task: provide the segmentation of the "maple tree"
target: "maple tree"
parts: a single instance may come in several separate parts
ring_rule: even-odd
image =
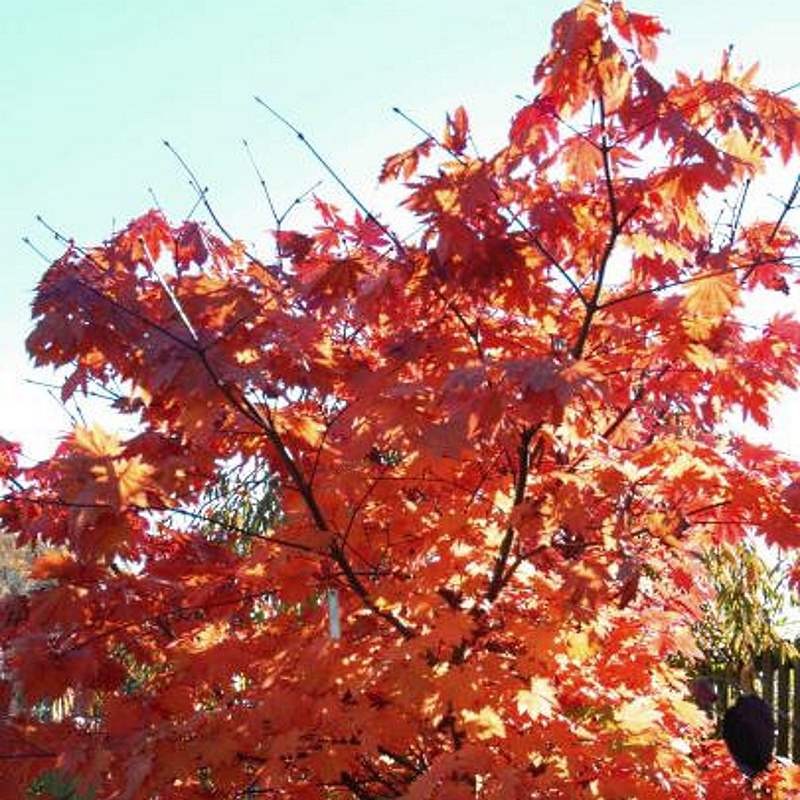
[[[650,71],[662,23],[616,3],[585,0],[554,23],[551,49],[534,71],[535,97],[513,117],[507,144],[491,156],[471,154],[466,111],[447,116],[445,132],[385,161],[381,178],[408,182],[404,204],[422,228],[405,241],[360,204],[352,217],[318,198],[319,225],[308,233],[278,227],[276,259],[260,260],[226,232],[196,183],[215,228],[190,220],[175,226],[152,210],[99,246],[70,244],[39,283],[28,349],[38,364],[70,368],[61,396],[93,390],[136,422],[136,432],[124,439],[96,427],[77,427],[44,462],[22,468],[16,445],[2,441],[0,519],[19,544],[49,545],[30,568],[38,590],[2,601],[3,707],[15,691],[23,700],[0,728],[2,782],[16,792],[106,798],[256,797],[327,798],[739,798],[753,792],[791,798],[800,788],[797,770],[776,768],[754,786],[746,785],[718,743],[705,743],[709,727],[671,656],[699,654],[691,634],[709,590],[700,553],[720,541],[735,544],[754,531],[785,549],[798,545],[800,464],[729,431],[732,410],[768,426],[770,404],[783,387],[795,388],[800,355],[800,323],[785,313],[754,329],[741,318],[748,294],[789,291],[798,238],[784,220],[731,221],[723,236],[707,217],[712,199],[742,190],[774,154],[786,162],[800,151],[800,114],[791,99],[758,86],[754,70],[736,71],[727,52],[714,77],[679,75],[667,86]],[[67,694],[72,712],[53,717],[47,704]]]

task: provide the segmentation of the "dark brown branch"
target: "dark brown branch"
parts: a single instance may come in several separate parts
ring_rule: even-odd
[[[377,749],[380,754],[389,758],[398,764],[405,767],[417,775],[421,775],[425,773],[425,769],[416,764],[408,757],[397,753],[383,746],[379,745]]]
[[[300,470],[286,449],[280,437],[270,420],[266,420],[260,412],[247,398],[243,391],[238,398],[230,385],[221,379],[212,366],[206,352],[194,343],[187,341],[151,320],[119,303],[94,287],[77,278],[77,282],[98,297],[159,331],[188,350],[196,354],[215,385],[232,406],[265,432],[275,448],[280,458],[306,503],[317,527],[323,531],[328,531],[328,526],[310,488]],[[65,238],[42,219],[37,217],[56,237],[73,247],[99,269],[104,272],[104,268],[86,251]],[[184,317],[178,314],[183,323],[189,329],[190,335],[195,333]],[[184,165],[183,160],[175,153]]]
[[[302,496],[318,530],[322,532],[331,532],[328,524],[316,500],[311,487],[305,479],[297,464],[288,452],[270,417],[265,419],[254,405],[241,393],[241,403],[225,383],[216,378],[215,382],[228,399],[249,418],[256,420],[278,453],[279,457],[289,473],[296,488]],[[348,584],[368,609],[388,622],[406,639],[414,637],[414,632],[390,612],[379,608],[356,573],[341,547],[334,540],[329,551],[332,558],[341,568]],[[215,373],[203,353],[199,353],[212,377]]]
[[[783,202],[782,210],[773,227],[767,240],[767,243],[771,243],[774,238],[777,234],[786,216],[795,206],[795,202],[800,192],[800,174],[798,174],[788,199]],[[759,265],[757,264],[748,268],[741,278],[740,283],[743,284],[752,273]]]
[[[267,595],[269,591],[262,590],[247,593],[223,600],[188,605],[165,610],[141,619],[120,623],[104,631],[100,631],[66,648],[61,654],[75,652],[103,639],[134,627],[152,623],[159,624],[159,628],[163,630],[163,623],[167,618],[182,615],[189,611],[203,611],[223,607],[261,598]]]
[[[684,511],[684,516],[688,516],[707,512],[712,510],[730,505],[731,501],[729,500],[722,500],[691,510]]]
[[[359,800],[378,800],[380,799],[364,790],[352,775],[345,771],[341,773],[340,779],[342,784]]]
[[[633,411],[644,395],[647,389],[646,385],[643,381],[640,386],[636,389],[632,398],[628,404],[622,409],[612,423],[602,433],[603,438],[609,440],[614,434],[619,427]],[[654,378],[659,379],[663,377],[669,369],[669,365],[664,365]]]
[[[746,201],[751,184],[749,177],[745,182],[738,202],[734,210],[733,218],[730,227],[729,239],[728,243],[731,247],[734,242],[740,225],[741,217]]]
[[[618,238],[624,227],[636,211],[635,209],[628,213],[624,218],[620,219],[617,199],[614,187],[610,155],[611,147],[608,142],[606,127],[605,104],[601,94],[599,101],[601,124],[603,131],[601,148],[604,177],[609,206],[609,231],[608,240],[601,257],[596,276],[594,290],[590,299],[586,305],[586,313],[575,344],[572,349],[573,356],[577,359],[581,358],[590,332],[593,319],[600,307],[599,300],[603,287],[606,270]]]
[[[230,244],[237,241],[220,219],[211,205],[207,198],[208,190],[207,188],[202,187],[195,173],[186,161],[168,140],[163,140],[163,144],[172,154],[186,173],[192,186],[197,193],[202,203],[214,224]],[[245,250],[246,257],[253,263],[267,269],[267,267],[258,259]]]
[[[231,405],[264,432],[276,451],[297,490],[302,496],[316,527],[323,532],[330,532],[330,528],[315,498],[311,486],[286,448],[267,410],[266,418],[261,412],[247,397],[245,392],[223,380],[210,363],[207,352],[195,343],[186,341],[155,323],[128,309],[92,286],[76,278],[78,283],[104,300],[154,327],[196,355],[217,388]],[[387,621],[407,639],[414,635],[412,630],[389,612],[377,607],[339,545],[332,545],[330,555],[343,570],[348,583],[369,609]],[[191,168],[170,144],[165,141],[165,145],[173,153],[192,180],[196,189],[202,193],[199,183]],[[208,202],[204,200],[204,204],[217,225],[226,237],[234,241],[214,213]],[[194,340],[198,337],[177,303],[178,315]],[[66,240],[39,217],[40,222],[48,228],[53,234],[81,252],[71,241]],[[104,273],[104,268],[87,252],[83,251],[84,256]],[[395,241],[394,235],[370,214],[372,219]],[[248,255],[251,261],[260,264],[258,260]],[[333,173],[339,183],[344,186],[341,180]],[[369,212],[359,203],[365,214]],[[162,280],[162,287],[170,293]],[[312,149],[318,158],[322,158]]]
[[[174,514],[205,523],[255,539],[319,556],[325,553],[303,544],[290,541],[277,536],[265,535],[222,520],[183,508],[164,505],[139,505],[131,504],[120,508],[104,503],[83,503],[68,501],[58,498],[31,497],[22,493],[16,494],[11,493],[1,496],[4,501],[29,503],[33,505],[60,507],[67,509],[89,509],[108,510],[135,513],[161,513]]]
[[[514,507],[519,506],[524,500],[531,460],[530,455],[530,444],[533,437],[542,425],[541,424],[524,429],[518,448],[518,468],[516,478],[513,503]],[[514,527],[509,524],[502,540],[489,585],[486,594],[486,598],[490,603],[495,601],[505,582],[504,577],[514,538]]]
[[[655,294],[676,287],[691,284],[709,278],[732,274],[743,269],[754,268],[762,265],[780,263],[787,258],[793,258],[797,256],[785,256],[781,258],[761,259],[755,261],[724,268],[667,282],[647,289],[633,291],[606,301],[598,305],[597,310],[603,310],[627,301],[651,294]]]
[[[29,237],[26,236],[22,237],[22,242],[31,250],[41,259],[48,265],[52,263],[53,259],[49,257],[31,241]]]
[[[442,291],[438,287],[434,287],[437,295],[442,302],[452,311],[454,315],[465,330],[475,347],[478,356],[481,361],[485,363],[485,355],[481,341],[477,324],[473,327],[467,320],[454,301],[448,300]]]
[[[18,760],[27,759],[50,758],[56,758],[58,754],[46,752],[23,752],[21,753],[0,753],[0,760]]]
[[[277,226],[280,227],[280,220],[267,185],[265,180],[257,164],[250,148],[247,139],[242,139],[243,145],[249,160],[261,187],[272,216]]]
[[[363,767],[369,774],[369,778],[375,783],[379,784],[387,789],[390,793],[389,797],[399,797],[404,794],[398,787],[397,779],[401,781],[401,785],[409,782],[407,778],[405,779],[401,776],[396,776],[396,780],[392,781],[389,776],[382,772],[371,762],[369,758],[362,756],[360,760]]]
[[[382,618],[398,631],[404,639],[409,640],[415,636],[415,632],[390,612],[377,606],[345,555],[339,544],[335,543],[331,547],[330,552],[332,559],[340,566],[348,584],[365,606],[373,613]]]

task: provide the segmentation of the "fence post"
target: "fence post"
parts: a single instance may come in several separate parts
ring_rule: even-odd
[[[786,658],[780,660],[778,671],[778,682],[777,715],[778,732],[776,746],[776,751],[779,756],[789,756],[790,698],[790,664]]]
[[[796,763],[800,761],[800,658],[794,658],[792,661],[793,683],[792,712],[792,758]]]
[[[773,656],[771,652],[766,652],[763,657],[762,662],[762,698],[770,705],[773,710],[775,709],[775,670]]]

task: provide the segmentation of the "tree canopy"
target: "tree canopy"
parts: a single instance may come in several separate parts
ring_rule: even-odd
[[[404,205],[419,227],[403,238],[351,194],[352,212],[315,197],[318,222],[309,232],[291,230],[275,215],[276,256],[261,259],[231,235],[187,165],[210,222],[169,222],[159,210],[149,211],[99,245],[69,244],[39,282],[28,349],[37,364],[66,369],[61,395],[102,394],[135,431],[123,437],[94,426],[77,426],[42,463],[21,467],[16,445],[2,441],[0,521],[19,543],[50,546],[31,566],[37,590],[2,600],[0,634],[8,672],[0,695],[19,699],[0,731],[3,781],[17,790],[108,799],[217,797],[338,798],[562,798],[732,800],[750,792],[718,742],[707,743],[708,721],[690,699],[686,676],[672,657],[699,654],[692,633],[710,593],[702,552],[755,533],[786,549],[800,544],[800,464],[729,430],[732,411],[768,427],[771,403],[782,389],[797,387],[800,325],[788,312],[754,327],[741,314],[749,296],[792,289],[798,239],[783,215],[744,223],[740,211],[747,188],[773,156],[788,162],[800,149],[800,113],[790,98],[758,86],[755,68],[736,70],[727,51],[713,77],[680,72],[666,85],[651,70],[663,24],[613,1],[585,0],[553,23],[551,48],[534,69],[534,96],[511,120],[507,143],[491,156],[475,153],[464,108],[447,115],[444,132],[385,160],[380,179],[405,182]],[[798,771],[772,769],[760,783],[775,798],[797,796]],[[713,223],[722,197],[735,198],[731,218]],[[68,694],[71,712],[53,715],[48,708]]]

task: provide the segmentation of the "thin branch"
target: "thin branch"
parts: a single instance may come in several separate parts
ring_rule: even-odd
[[[774,225],[767,240],[769,245],[777,234],[785,218],[789,212],[795,208],[795,202],[800,192],[800,174],[798,174],[789,196],[783,203],[783,208]],[[742,277],[740,283],[744,283],[749,277],[758,265],[754,265],[747,270]]]
[[[24,752],[20,753],[0,753],[0,760],[18,760],[44,758],[56,758],[59,754],[46,752]]]
[[[601,94],[598,99],[600,112],[601,126],[603,130],[601,148],[604,176],[610,211],[608,240],[598,267],[593,294],[587,305],[583,323],[572,351],[573,356],[577,359],[581,358],[591,327],[594,316],[599,308],[599,300],[602,290],[606,270],[618,237],[627,222],[636,211],[629,212],[624,219],[620,220],[617,198],[614,187],[610,154],[611,147],[608,142],[604,99]]]
[[[115,625],[104,631],[100,631],[66,648],[62,654],[75,652],[103,639],[129,629],[171,617],[182,615],[189,611],[203,611],[223,607],[261,598],[271,593],[264,589],[254,592],[250,592],[227,599],[187,605],[176,608],[166,609],[142,619],[129,621]]]
[[[306,148],[317,161],[364,214],[367,220],[375,224],[392,242],[399,257],[405,257],[405,250],[398,236],[381,222],[350,188],[314,146],[297,127],[258,96],[254,96],[255,101],[264,108],[275,118],[296,135]]]
[[[524,499],[531,462],[530,453],[530,444],[533,437],[540,428],[541,422],[535,426],[528,427],[522,433],[518,449],[518,466],[515,484],[513,506],[518,507]],[[507,564],[514,538],[514,527],[509,524],[503,537],[486,594],[486,598],[490,603],[495,601],[504,584],[504,578]]]
[[[20,240],[40,258],[49,265],[52,263],[53,259],[48,257],[43,251],[33,244],[29,237],[25,236]]]
[[[228,400],[247,417],[258,424],[276,450],[280,459],[289,473],[295,487],[302,497],[318,530],[325,533],[332,533],[313,492],[311,487],[304,477],[299,467],[288,451],[267,410],[266,419],[241,390],[239,399],[229,385],[217,377],[204,352],[199,350],[198,354],[210,375],[215,378],[215,383]],[[342,569],[348,583],[367,608],[385,620],[401,633],[404,638],[409,639],[416,634],[390,612],[381,609],[375,604],[368,591],[355,572],[341,547],[335,539],[331,543],[329,553],[331,557]]]
[[[738,204],[737,204],[730,228],[728,245],[732,246],[735,240],[739,228],[741,217],[745,204],[751,183],[751,181],[748,177],[745,181]]]
[[[467,162],[462,155],[446,145],[430,131],[415,120],[398,107],[394,106],[391,110],[398,115],[412,126],[419,132],[439,147],[444,150],[454,158],[462,165],[466,164]]]
[[[167,139],[162,141],[164,145],[176,159],[189,178],[191,184],[201,199],[203,205],[216,226],[229,242],[237,241],[220,220],[208,200],[208,188],[202,188],[200,183],[196,175],[186,161]]]
[[[58,507],[68,509],[93,509],[125,512],[174,514],[212,525],[225,530],[235,532],[247,537],[261,540],[265,542],[319,556],[323,556],[324,552],[305,545],[287,540],[277,536],[258,533],[229,522],[183,508],[166,505],[149,504],[145,505],[129,504],[123,507],[117,507],[110,504],[100,503],[84,503],[68,501],[58,498],[34,497],[26,494],[24,490],[19,493],[9,493],[2,496],[3,501],[24,502],[36,505]]]
[[[311,186],[296,197],[284,210],[278,217],[278,221],[282,224],[288,217],[292,210],[302,203],[307,197],[323,184],[323,180],[318,180]]]
[[[649,388],[650,384],[662,378],[669,369],[669,365],[664,365],[654,377],[653,381],[649,381],[646,385],[643,381],[636,390],[630,402],[621,410],[617,416],[601,435],[605,440],[610,440],[616,431],[632,412],[641,400]]]
[[[270,193],[265,180],[255,160],[247,140],[243,138],[242,142],[252,167],[255,172],[273,218],[278,226],[280,225],[279,218]]]
[[[106,392],[105,394],[97,391],[83,390],[82,395],[87,396],[96,397],[107,401],[114,402],[121,398],[103,387]],[[22,382],[32,385],[55,391],[62,389],[62,385],[58,384],[50,383],[29,378],[24,378]]]
[[[335,543],[331,547],[330,553],[332,558],[340,567],[348,584],[366,607],[373,613],[382,618],[398,631],[405,640],[409,640],[417,634],[390,611],[378,607],[363,584],[339,545]]]
[[[227,241],[232,244],[242,244],[230,232],[221,220],[208,200],[208,187],[202,187],[195,173],[186,161],[169,141],[163,139],[163,144],[175,158],[188,177],[190,185],[195,191],[200,201],[214,224]],[[264,270],[277,279],[282,289],[285,289],[285,278],[278,269],[267,265],[247,248],[242,247],[242,252],[249,263]]]
[[[163,213],[163,210],[152,187],[148,185],[147,191],[151,198],[153,202],[156,209]]]
[[[604,310],[615,305],[640,297],[661,292],[671,288],[686,285],[713,277],[736,273],[738,270],[752,268],[767,264],[779,263],[789,256],[782,258],[762,259],[721,269],[670,281],[647,289],[637,290],[606,301],[598,306],[598,310]]]
[[[554,110],[544,104],[538,106],[537,110],[543,112],[554,119],[568,129],[571,133],[585,141],[595,149],[601,151],[601,146],[590,136],[580,130],[564,119]],[[523,101],[526,105],[530,105],[535,102],[537,98],[530,100],[520,93],[516,93],[513,98]],[[592,114],[589,121],[590,129],[593,125],[593,112],[595,101],[593,101],[592,110]]]
[[[379,745],[377,749],[380,754],[389,758],[398,764],[405,767],[417,775],[421,775],[425,773],[424,769],[415,763],[408,757],[393,751],[381,745]]]
[[[483,348],[477,323],[474,327],[469,323],[453,300],[448,300],[439,287],[434,287],[435,292],[441,301],[452,311],[454,315],[465,330],[475,347],[478,356],[481,361],[485,363],[485,352]]]
[[[776,95],[782,95],[794,90],[800,86],[800,80],[782,89],[775,92]]]
[[[365,790],[364,790],[350,773],[343,771],[341,774],[340,778],[342,785],[350,791],[357,800],[378,800],[380,799]]]
[[[262,430],[277,452],[296,488],[302,496],[316,526],[322,533],[331,531],[309,485],[297,464],[288,451],[273,423],[268,411],[266,418],[247,397],[245,393],[222,379],[209,361],[208,354],[194,343],[186,341],[154,322],[131,310],[84,281],[76,279],[78,283],[100,298],[151,326],[197,355],[215,385],[231,405]],[[377,607],[341,549],[333,543],[330,555],[342,569],[351,587],[369,609],[387,621],[406,638],[412,638],[414,632],[392,614]],[[103,273],[105,269],[88,252],[62,237],[60,233],[46,223],[40,216],[36,218],[59,239],[66,242],[78,251]],[[187,164],[169,144],[164,142],[188,172],[199,192],[199,183]],[[208,203],[204,201],[209,213],[213,214]],[[191,326],[185,318],[184,323],[192,331]]]

